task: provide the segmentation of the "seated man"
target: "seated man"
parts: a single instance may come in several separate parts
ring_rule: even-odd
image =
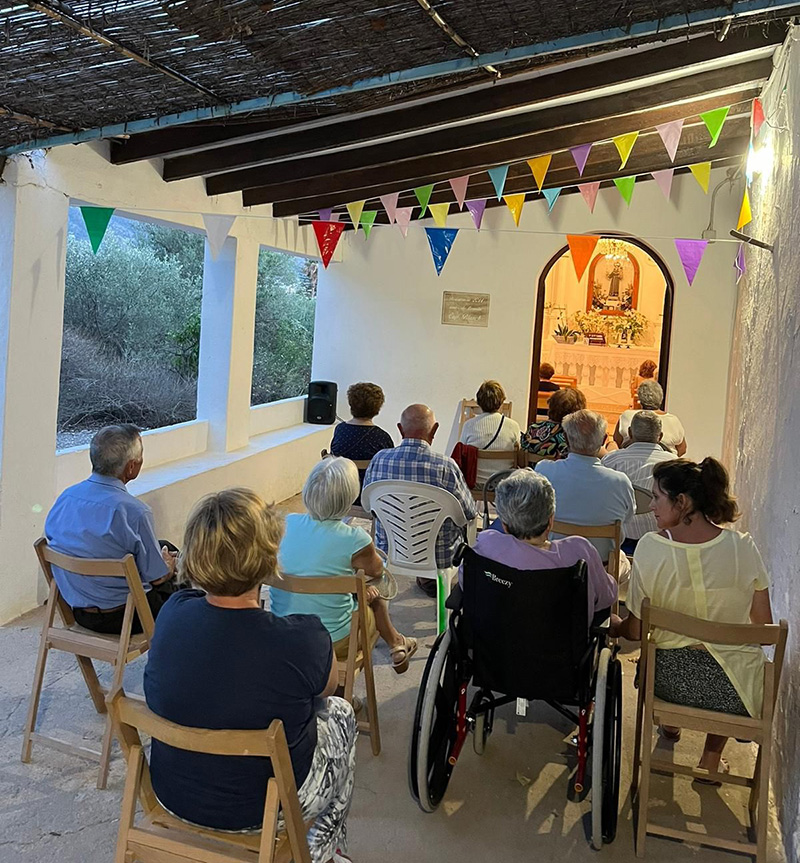
[[[398,427],[402,437],[400,445],[393,449],[382,450],[373,457],[365,476],[364,487],[381,480],[402,480],[427,484],[441,488],[453,494],[458,500],[468,521],[477,516],[477,507],[460,470],[452,458],[432,450],[431,444],[439,427],[432,410],[424,404],[414,404],[404,409]],[[436,550],[437,567],[443,570],[452,566],[455,547],[464,534],[449,520],[444,523],[437,539]],[[416,579],[422,590],[432,596],[436,596],[436,579]],[[388,546],[384,529],[378,521],[376,528],[376,546],[385,552]]]
[[[660,444],[662,436],[662,425],[660,417],[652,411],[641,410],[634,415],[630,425],[631,442],[621,449],[608,453],[602,460],[602,465],[626,474],[633,484],[652,492],[653,484],[653,469],[658,462],[670,461],[676,458],[674,454],[665,450]],[[623,549],[627,554],[632,554],[639,540],[645,533],[658,530],[655,517],[651,511],[631,516],[624,524],[626,539]]]
[[[549,363],[545,362],[540,364],[539,369],[539,377],[538,392],[553,392],[560,389],[559,385],[555,384],[551,379],[555,373],[555,368]]]
[[[124,485],[138,476],[143,463],[143,445],[139,430],[131,423],[105,427],[96,433],[90,444],[90,458],[93,470],[89,478],[63,491],[52,507],[45,522],[45,536],[53,550],[75,557],[120,559],[129,553],[133,555],[154,617],[174,590],[175,554],[157,541],[150,508],[127,491]],[[120,633],[128,594],[125,578],[80,576],[53,566],[53,574],[64,601],[72,607],[76,621],[85,628],[102,633]],[[142,632],[140,623],[135,616],[132,632]]]
[[[599,457],[607,436],[607,423],[603,415],[584,409],[564,417],[563,424],[570,451],[566,459],[555,461],[540,461],[535,469],[550,480],[556,495],[556,520],[581,525],[607,525],[618,520],[624,523],[635,511],[635,501],[632,483],[625,474],[603,466]],[[613,540],[604,538],[590,539],[602,558],[607,563],[613,549]],[[626,585],[630,574],[630,564],[625,554],[620,554],[619,579],[621,587]]]

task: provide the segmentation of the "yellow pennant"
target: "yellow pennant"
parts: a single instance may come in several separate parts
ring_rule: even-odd
[[[628,160],[634,145],[639,135],[639,131],[617,136],[612,139],[617,149],[621,159],[620,170],[624,168]]]
[[[520,225],[519,224],[522,211],[525,200],[525,194],[515,194],[513,195],[506,195],[503,199],[510,210],[513,216],[516,226]]]
[[[527,160],[527,163],[531,170],[540,192],[541,192],[544,181],[552,159],[552,153]]]
[[[346,207],[356,232],[359,227],[361,215],[365,204],[365,200],[346,204]]]
[[[708,162],[700,163],[689,166],[691,171],[698,183],[707,195],[709,186],[711,166],[711,161]]]
[[[430,212],[437,227],[442,228],[446,226],[447,217],[449,212],[449,202],[443,202],[445,203],[431,204],[427,205]]]
[[[752,221],[752,215],[748,191],[746,187],[744,194],[737,225],[737,230],[741,230],[745,226]]]

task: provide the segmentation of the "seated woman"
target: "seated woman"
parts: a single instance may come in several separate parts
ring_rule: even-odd
[[[555,368],[549,363],[545,362],[540,364],[538,375],[539,379],[538,388],[538,392],[554,392],[560,389],[559,385],[551,381],[551,379],[555,373]]]
[[[301,494],[308,514],[291,514],[286,517],[286,531],[280,546],[279,561],[281,572],[298,577],[315,577],[352,575],[356,570],[363,570],[368,578],[377,578],[383,573],[383,562],[370,537],[362,528],[345,524],[341,520],[351,507],[359,491],[358,474],[353,461],[338,457],[327,457],[312,469]],[[351,615],[355,606],[352,595],[307,595],[290,593],[271,585],[270,590],[271,611],[279,617],[298,614],[317,616],[331,636],[336,657],[345,661],[348,653]],[[368,634],[378,632],[389,648],[394,671],[401,674],[408,669],[410,657],[417,651],[417,639],[403,636],[395,629],[389,616],[388,605],[373,585],[367,588],[368,607],[365,611]]]
[[[645,381],[638,387],[637,396],[643,410],[653,411],[660,417],[662,425],[662,435],[661,444],[678,456],[684,455],[687,448],[684,429],[678,417],[660,409],[664,399],[664,394],[661,385],[655,381]],[[637,410],[629,409],[621,414],[614,432],[614,440],[619,447],[626,446],[630,441],[630,423]]]
[[[314,819],[308,835],[313,863],[345,862],[346,820],[353,792],[357,727],[351,704],[332,695],[338,686],[338,669],[328,633],[317,618],[309,616],[278,617],[261,609],[259,599],[260,584],[277,577],[277,555],[283,524],[275,509],[248,489],[232,489],[206,496],[189,515],[178,573],[201,589],[177,591],[161,609],[144,676],[144,690],[148,707],[160,716],[185,726],[213,729],[266,729],[275,718],[283,721],[304,820]],[[266,759],[188,752],[153,740],[151,754],[152,786],[161,804],[173,814],[197,825],[229,831],[255,830],[261,827],[271,764]]]
[[[657,367],[655,362],[651,360],[645,360],[640,366],[637,375],[632,376],[630,390],[634,408],[638,408],[638,399],[637,394],[639,385],[645,381],[651,381],[655,379],[655,372]]]
[[[565,458],[569,453],[569,446],[561,424],[565,416],[586,408],[586,399],[580,390],[569,388],[562,388],[555,392],[548,401],[548,418],[531,424],[521,440],[521,447],[530,453],[548,458]]]
[[[505,400],[505,392],[498,381],[488,380],[482,383],[476,394],[476,400],[482,413],[466,421],[463,426],[460,438],[461,443],[473,446],[480,450],[496,451],[518,449],[521,429],[516,421],[499,412]],[[506,470],[515,466],[517,459],[511,458],[507,460],[478,461],[476,483],[476,488],[482,488],[487,479],[497,471]]]
[[[523,570],[554,569],[571,566],[580,560],[585,560],[588,568],[588,606],[590,622],[597,612],[608,610],[617,598],[617,584],[614,578],[606,572],[598,552],[585,537],[571,536],[552,541],[548,539],[555,516],[555,492],[548,479],[532,470],[519,469],[498,483],[495,492],[495,505],[503,530],[484,530],[478,536],[474,549],[480,555],[513,568]]]
[[[655,606],[712,621],[735,624],[772,623],[768,575],[751,535],[719,526],[739,518],[735,499],[730,496],[727,471],[716,459],[706,458],[700,464],[680,459],[655,465],[652,509],[661,532],[646,533],[637,543],[627,601],[629,615],[621,625],[613,627],[614,633],[635,641],[641,639],[641,605],[645,597]],[[699,644],[681,636],[656,631],[655,697],[694,707],[752,716],[760,715],[763,692],[764,653],[760,646],[738,647]],[[698,767],[723,773],[728,768],[720,758],[727,738],[709,734]],[[669,739],[679,740],[680,729],[665,727],[660,732]]]

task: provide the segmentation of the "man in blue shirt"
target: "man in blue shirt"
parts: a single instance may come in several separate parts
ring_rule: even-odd
[[[175,553],[160,545],[156,537],[150,507],[127,492],[126,483],[138,477],[143,461],[143,446],[139,430],[131,423],[104,427],[91,440],[90,456],[93,472],[89,478],[63,491],[48,514],[45,525],[45,534],[49,544],[55,551],[81,558],[121,559],[129,553],[133,555],[154,617],[175,588]],[[100,633],[117,633],[121,631],[128,588],[124,578],[82,576],[53,566],[53,574],[64,601],[72,607],[77,622],[82,626]],[[142,632],[139,620],[134,618],[133,632]]]

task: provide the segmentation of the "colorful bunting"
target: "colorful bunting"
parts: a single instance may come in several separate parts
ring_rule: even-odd
[[[552,153],[527,160],[527,163],[531,170],[539,190],[541,193],[544,181],[552,159]]]
[[[674,162],[679,143],[681,138],[684,120],[682,119],[677,120],[657,125],[656,129],[659,134],[671,161]]]
[[[689,166],[690,170],[697,181],[707,195],[709,186],[711,167],[711,161],[708,162],[700,163]]]
[[[445,228],[450,205],[448,201],[444,203],[429,204],[428,209],[437,227]]]
[[[708,240],[684,239],[675,239],[675,245],[689,284],[692,285],[706,248],[708,243]]]
[[[580,281],[584,274],[593,254],[599,240],[599,236],[587,235],[567,235],[567,240],[570,250],[573,263],[578,280]]]
[[[212,214],[203,214],[203,219],[206,231],[210,254],[213,260],[216,260],[229,234],[231,228],[237,216]]]
[[[762,102],[759,98],[753,99],[751,114],[751,128],[753,141],[755,140],[758,136],[765,119]]]
[[[332,208],[318,210],[319,221],[332,221]]]
[[[597,181],[577,185],[579,190],[591,213],[593,213],[599,189],[601,185],[599,181]]]
[[[409,226],[412,214],[413,214],[413,207],[397,207],[395,215],[395,222],[402,232],[404,239],[407,235]]]
[[[413,190],[421,208],[420,219],[424,218],[425,214],[434,186],[434,184],[424,185]]]
[[[634,145],[639,135],[639,131],[637,131],[615,136],[612,140],[616,147],[621,158],[620,171],[624,168],[628,160]]]
[[[80,208],[89,238],[90,244],[94,254],[97,254],[107,229],[110,219],[114,212],[114,208],[110,208],[86,206]]]
[[[505,184],[509,168],[509,164],[488,169],[488,173],[496,192],[498,202],[502,197]]]
[[[348,203],[346,206],[350,218],[355,230],[357,231],[364,206],[366,202],[364,200],[356,202]]]
[[[740,230],[752,221],[752,214],[748,191],[745,187],[744,195],[737,223],[737,230]]]
[[[674,168],[660,170],[651,172],[652,175],[663,194],[666,199],[669,200],[671,192],[671,187],[674,175]]]
[[[480,231],[483,216],[487,203],[486,199],[476,199],[478,200],[465,201],[467,208],[472,216],[476,229]]]
[[[469,175],[451,179],[449,181],[459,207],[459,210],[463,210],[469,179]]]
[[[329,263],[332,258],[345,226],[342,222],[326,221],[328,222],[316,221],[312,223],[324,268],[327,268]]]
[[[570,151],[580,176],[582,175],[591,150],[594,144],[590,143],[577,146],[570,149]]]
[[[738,249],[736,257],[734,261],[734,267],[737,273],[736,282],[737,286],[746,271],[746,262],[744,248],[744,243],[740,243]]]
[[[615,184],[622,197],[630,207],[636,176],[628,176],[630,177],[617,178],[613,179]]]
[[[378,214],[377,210],[371,210],[369,211],[362,211],[360,218],[360,224],[363,229],[365,236],[365,240],[369,238],[369,236]]]
[[[380,200],[389,218],[389,223],[392,224],[395,222],[395,215],[399,197],[399,193],[395,192],[387,195],[380,196]]]
[[[525,200],[525,193],[521,194],[507,195],[503,199],[511,212],[516,226],[519,226],[520,219]]]
[[[699,116],[703,121],[711,136],[709,148],[714,147],[718,141],[722,129],[730,109],[729,107],[724,107],[701,113]]]
[[[553,209],[554,205],[562,190],[562,187],[557,187],[555,188],[550,188],[542,190],[542,192],[548,203],[548,212],[551,213]]]
[[[437,274],[440,275],[442,270],[451,250],[459,229],[453,228],[426,228],[426,233]]]

